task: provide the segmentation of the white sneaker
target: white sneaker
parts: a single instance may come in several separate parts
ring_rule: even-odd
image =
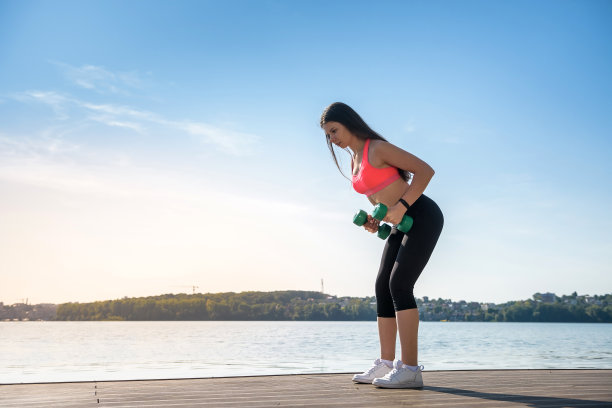
[[[422,372],[425,366],[417,366],[416,371],[412,371],[408,366],[404,364],[399,360],[394,360],[394,368],[382,378],[377,378],[373,380],[372,384],[379,387],[388,388],[423,388]]]
[[[370,384],[375,378],[382,377],[392,370],[392,368],[388,366],[379,358],[374,361],[373,366],[363,373],[354,375],[352,381],[360,383],[365,383]]]

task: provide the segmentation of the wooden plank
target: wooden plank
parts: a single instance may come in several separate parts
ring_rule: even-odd
[[[45,384],[26,384],[0,385],[0,408],[9,407],[13,408],[28,407],[48,407],[53,408],[58,407],[93,407],[97,406],[97,401],[94,397],[93,387],[91,383],[49,383]]]
[[[367,384],[355,384],[351,381],[352,373],[334,374],[316,374],[190,379],[92,382],[72,383],[0,385],[0,407],[88,407],[185,407],[200,406],[223,407],[265,407],[274,406],[297,407],[315,406],[386,407],[408,406],[415,407],[556,407],[612,407],[612,370],[454,370],[450,371],[424,371],[423,376],[425,385],[424,389],[383,389]]]

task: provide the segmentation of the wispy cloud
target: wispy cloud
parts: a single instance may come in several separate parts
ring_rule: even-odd
[[[49,106],[53,111],[56,119],[64,121],[67,126],[81,127],[85,124],[97,126],[101,125],[132,132],[136,132],[142,135],[153,135],[161,131],[184,135],[202,145],[211,145],[220,152],[234,156],[248,156],[253,154],[256,146],[260,140],[259,136],[224,126],[220,126],[191,119],[175,120],[158,113],[112,101],[113,97],[129,95],[131,91],[141,88],[144,83],[143,76],[134,71],[113,71],[101,66],[87,64],[78,66],[56,61],[49,61],[59,68],[64,76],[82,89],[105,95],[111,102],[95,102],[91,99],[54,91],[38,90],[30,90],[10,95],[3,95],[9,99],[25,103],[39,103]]]
[[[99,122],[106,125],[106,126],[123,128],[135,131],[139,133],[144,133],[145,131],[144,127],[140,124],[135,122],[125,121],[120,121],[115,119],[111,116],[105,115],[90,115],[88,119]]]
[[[152,121],[160,121],[159,116],[154,114],[150,112],[140,110],[125,106],[109,104],[96,104],[85,102],[78,101],[77,103],[81,106],[91,111],[100,112],[116,116],[125,116],[140,119]]]
[[[32,91],[27,91],[20,93],[14,94],[15,99],[22,101],[27,101],[28,99],[35,100],[48,105],[52,107],[61,107],[70,102],[69,98],[59,93],[51,91],[38,91],[34,90]]]
[[[67,107],[71,102],[69,98],[59,93],[52,91],[38,91],[27,91],[10,95],[15,100],[26,103],[32,101],[42,103],[49,106],[53,110],[56,115],[57,119],[65,120],[69,118],[67,111]]]
[[[57,129],[47,129],[43,131],[35,138],[26,136],[18,137],[10,137],[6,134],[0,133],[0,158],[15,157],[32,159],[43,156],[59,155],[69,153],[73,153],[79,150],[80,146],[65,140],[61,135],[62,131]]]
[[[190,120],[180,121],[169,119],[156,113],[128,106],[109,103],[94,103],[76,98],[72,96],[50,91],[31,90],[11,95],[13,99],[25,103],[32,102],[41,103],[49,106],[54,112],[57,118],[62,120],[73,119],[78,122],[83,120],[102,124],[110,127],[121,128],[143,134],[156,129],[163,128],[188,135],[195,138],[201,144],[213,145],[218,150],[226,154],[237,156],[250,156],[261,137],[256,135],[213,125],[208,123]]]
[[[199,137],[202,142],[214,145],[219,149],[224,152],[232,155],[239,156],[247,155],[251,151],[251,147],[258,143],[259,137],[252,134],[234,131],[220,128],[203,123],[195,122],[172,122],[171,125],[178,129],[182,129],[192,135]]]
[[[66,63],[55,61],[50,61],[62,71],[63,75],[73,83],[82,88],[102,94],[112,94],[129,95],[131,89],[136,89],[141,88],[143,82],[140,75],[134,71],[127,72],[117,71],[111,71],[101,66],[89,65],[85,65],[78,67]]]

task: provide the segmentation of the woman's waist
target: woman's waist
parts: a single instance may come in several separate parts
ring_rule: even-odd
[[[436,202],[424,194],[421,194],[417,200],[413,203],[407,211],[406,214],[413,216],[420,214],[425,214],[429,213],[434,214],[441,214],[442,212]]]
[[[399,199],[402,198],[406,191],[408,184],[400,177],[394,181],[384,188],[377,192],[367,197],[375,202],[385,204],[388,208],[398,203]]]
[[[367,197],[377,203],[381,203],[385,205],[389,208],[399,203],[399,201],[406,193],[410,187],[404,180],[400,178],[378,192]],[[422,193],[413,204],[409,208],[406,213],[412,216],[415,214],[434,213],[432,214],[441,213],[441,210],[434,200]]]

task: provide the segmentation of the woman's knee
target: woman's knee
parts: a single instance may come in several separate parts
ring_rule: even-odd
[[[396,288],[391,291],[394,309],[396,311],[415,308],[417,307],[412,287],[407,288]]]
[[[390,274],[379,273],[377,276],[375,283],[375,292],[376,296],[388,294],[390,297],[390,279],[389,281]]]
[[[413,292],[415,279],[411,279],[410,274],[407,273],[403,274],[392,274],[389,283],[389,291],[393,300],[394,310],[398,311],[417,307]]]
[[[377,317],[383,317],[388,318],[395,317],[395,309],[393,300],[391,298],[385,299],[387,298],[380,298],[382,299],[377,298]]]
[[[383,279],[378,278],[376,282],[375,288],[375,292],[377,304],[377,315],[380,317],[393,317],[395,316],[393,304],[393,300],[389,288],[388,282]]]
[[[411,294],[403,296],[397,298],[393,298],[394,311],[397,312],[410,309],[417,309],[417,305],[416,300],[413,293],[409,293]]]

